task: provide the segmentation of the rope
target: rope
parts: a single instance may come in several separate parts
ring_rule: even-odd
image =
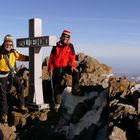
[[[50,78],[51,84],[52,94],[52,98],[54,105],[56,105],[55,100],[55,91],[58,85],[58,82],[56,82],[55,88],[53,85],[53,78],[52,77]],[[62,67],[59,72],[58,79],[58,81],[60,77],[63,72]]]
[[[56,102],[55,104],[55,99],[54,95],[55,97],[54,92],[53,83],[52,76],[50,80],[51,81],[51,85],[52,93],[52,99],[55,106]]]

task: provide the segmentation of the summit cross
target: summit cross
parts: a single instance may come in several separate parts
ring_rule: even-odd
[[[44,101],[43,95],[42,80],[42,47],[45,47],[52,46],[56,45],[56,37],[54,36],[42,36],[42,20],[38,18],[33,18],[35,19],[29,19],[29,38],[18,38],[16,41],[17,47],[22,47],[20,48],[28,47],[29,49],[29,93],[27,99],[27,104],[29,107],[34,108],[40,110],[47,108],[49,108],[49,104],[45,104]]]

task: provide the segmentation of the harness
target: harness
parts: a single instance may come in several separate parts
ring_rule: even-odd
[[[10,70],[10,73],[4,74],[0,74],[0,87],[2,92],[6,94],[7,93],[9,93],[13,84],[13,77],[15,73],[15,68],[12,68],[11,64],[9,62],[8,56],[7,55],[3,55],[3,57],[5,60],[6,64]]]
[[[10,89],[8,88],[10,83],[9,80],[8,75],[9,77],[9,73],[7,74],[0,74],[0,87],[2,92],[6,94],[7,92],[8,94],[11,88],[10,86]]]
[[[10,63],[9,62],[8,56],[7,55],[3,55],[3,57],[5,60],[6,64],[10,70],[10,73],[14,75],[15,71],[15,67],[12,67]]]

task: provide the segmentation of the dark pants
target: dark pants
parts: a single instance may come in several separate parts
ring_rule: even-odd
[[[64,75],[67,74],[68,74],[72,75],[72,93],[76,93],[80,91],[79,83],[80,73],[81,72],[74,72],[76,71],[71,72],[71,67],[67,67],[63,68],[55,68],[53,72],[53,78],[52,76],[53,85],[54,101],[56,104],[61,104],[61,94],[66,86],[67,85],[61,85],[62,80]]]
[[[0,87],[0,114],[7,114],[8,112],[8,102],[10,101],[7,101],[7,94],[8,96],[7,90],[9,89],[7,89],[9,85],[7,85],[7,81],[5,80]],[[13,80],[12,77],[8,78],[10,84],[14,84],[12,85],[15,86],[17,92],[18,102],[19,106],[21,106],[25,104],[24,99],[24,95],[23,91],[24,89],[23,85],[20,80],[15,74],[13,77]]]

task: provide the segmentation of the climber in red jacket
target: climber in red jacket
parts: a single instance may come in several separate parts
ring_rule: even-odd
[[[70,31],[66,30],[64,30],[61,35],[60,40],[61,41],[57,42],[56,46],[53,46],[49,59],[48,70],[49,70],[49,74],[52,79],[53,82],[54,98],[55,96],[54,101],[58,107],[60,106],[61,102],[61,94],[64,88],[64,87],[61,86],[61,82],[64,74],[67,73],[72,75],[72,94],[75,95],[84,95],[84,92],[80,89],[79,84],[80,73],[78,69],[76,67],[76,62],[75,58],[76,58],[74,47],[72,43],[70,43],[70,38],[71,34]]]

